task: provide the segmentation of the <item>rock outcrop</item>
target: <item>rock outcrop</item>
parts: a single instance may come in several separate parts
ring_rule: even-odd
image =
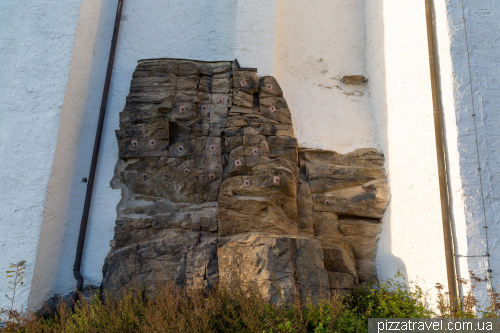
[[[383,155],[373,149],[361,149],[345,155],[330,151],[300,149],[294,136],[291,114],[278,82],[272,77],[258,77],[256,71],[236,68],[233,62],[201,62],[185,60],[158,59],[140,61],[134,73],[126,105],[120,116],[120,129],[116,132],[120,156],[113,185],[122,190],[112,247],[105,261],[102,286],[111,292],[129,287],[132,283],[149,284],[156,280],[173,280],[179,285],[198,288],[207,287],[215,278],[257,285],[264,296],[272,302],[289,301],[294,297],[316,299],[332,290],[346,295],[359,283],[376,277],[375,260],[381,218],[389,200]]]
[[[218,252],[220,278],[224,281],[236,281],[241,284],[257,287],[265,298],[274,303],[293,301],[295,297],[317,299],[328,294],[329,283],[327,271],[324,269],[322,248],[318,240],[306,236],[253,233],[249,233],[232,237],[230,241],[220,248]]]

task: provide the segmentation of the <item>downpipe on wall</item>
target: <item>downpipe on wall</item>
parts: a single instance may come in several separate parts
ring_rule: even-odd
[[[458,297],[457,273],[454,255],[454,248],[453,233],[450,209],[450,203],[448,187],[448,179],[446,165],[446,153],[444,141],[443,116],[441,106],[441,92],[439,88],[439,76],[437,66],[436,37],[433,0],[425,0],[428,44],[430,70],[433,104],[433,108],[438,169],[441,205],[443,229],[448,286],[450,301],[453,309],[456,309]]]
[[[81,221],[77,247],[76,256],[73,269],[74,276],[77,281],[76,289],[72,296],[72,309],[79,298],[79,295],[82,289],[84,281],[81,271],[81,265],[87,227],[95,176],[99,152],[106,109],[114,61],[119,30],[121,19],[123,4],[123,0],[118,0],[117,11],[115,21],[113,34],[109,56],[105,81],[99,116],[90,169],[82,218]]]

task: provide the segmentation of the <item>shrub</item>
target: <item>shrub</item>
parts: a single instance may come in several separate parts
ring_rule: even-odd
[[[425,298],[422,289],[410,280],[409,286],[405,283],[402,274],[398,273],[395,277],[383,284],[370,284],[361,287],[355,290],[352,297],[349,302],[351,310],[355,311],[367,318],[428,318],[433,316],[433,312],[427,309]]]
[[[436,287],[438,291],[438,296],[437,305],[439,312],[438,316],[442,318],[500,318],[500,293],[488,288],[489,304],[485,305],[481,305],[475,296],[474,291],[479,285],[487,282],[489,280],[485,277],[483,278],[477,277],[472,271],[468,271],[471,277],[470,283],[470,287],[466,294],[460,299],[456,300],[456,304],[450,303],[449,293],[443,293],[444,286],[438,283]],[[468,285],[470,281],[463,279],[457,279],[460,288]]]
[[[81,299],[75,306],[74,313],[61,301],[56,315],[46,316],[25,315],[11,318],[11,324],[4,328],[3,332],[126,332],[224,332],[293,333],[310,332],[318,333],[331,332],[366,332],[368,317],[402,318],[429,317],[432,313],[426,309],[422,291],[417,287],[411,289],[401,283],[396,283],[391,280],[385,284],[365,286],[355,290],[352,297],[343,297],[338,295],[326,296],[314,304],[310,299],[303,301],[297,298],[292,304],[272,305],[267,303],[255,288],[244,289],[238,286],[229,287],[217,282],[209,292],[178,287],[172,283],[154,285],[151,292],[138,286],[126,291],[121,296],[105,294],[102,301],[100,295],[93,295],[90,300]]]

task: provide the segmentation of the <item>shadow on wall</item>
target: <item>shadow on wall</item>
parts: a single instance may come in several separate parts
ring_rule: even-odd
[[[98,96],[102,91],[104,83],[98,76],[106,71],[107,55],[104,49],[109,49],[112,32],[105,23],[114,20],[116,5],[113,1],[103,1],[96,4],[89,1],[83,1],[80,11],[79,21],[87,24],[79,24],[76,34],[71,65],[59,127],[57,145],[43,215],[43,222],[39,238],[34,274],[35,278],[32,284],[28,304],[29,309],[35,309],[54,292],[55,288],[70,293],[76,284],[71,268],[76,254],[76,245],[87,185],[82,179],[87,177],[90,164],[90,157],[92,153],[95,132],[100,105],[98,100],[91,101],[86,97],[94,95]],[[64,266],[62,277],[58,274]]]
[[[167,3],[162,0],[147,0],[147,7],[142,1],[125,1],[116,54],[115,62],[102,138],[82,265],[82,270],[86,283],[99,284],[102,277],[102,263],[109,248],[109,242],[112,238],[117,204],[120,199],[120,192],[109,187],[118,154],[114,130],[118,128],[119,113],[123,108],[130,84],[131,75],[138,59],[153,58],[234,59],[235,32],[237,0],[174,0]],[[78,59],[90,57],[85,64],[78,64],[77,73],[70,77],[67,82],[78,81],[78,86],[71,92],[68,84],[65,98],[69,100],[67,112],[61,116],[56,157],[54,161],[38,250],[31,299],[31,306],[53,293],[70,292],[76,287],[72,270],[87,184],[80,181],[88,175],[115,17],[117,2],[113,0],[83,0],[82,6],[92,7],[90,18],[80,17],[78,30],[83,29],[82,36],[90,36],[87,30],[94,30],[94,41],[86,43],[85,47],[73,50],[73,57]],[[86,75],[85,82],[79,82]]]
[[[391,201],[383,219],[383,228],[377,258],[379,276],[382,280],[393,277],[399,271],[413,280],[433,299],[436,294],[434,286],[438,282],[443,284],[447,282],[444,253],[439,188],[437,172],[435,139],[426,29],[425,7],[423,2],[403,2],[395,0],[366,0],[367,48],[366,61],[369,80],[368,89],[370,93],[373,113],[378,130],[380,146],[385,155],[391,195]]]
[[[386,73],[384,12],[384,0],[366,0],[365,5],[366,39],[367,43],[365,59],[366,59],[366,70],[369,77],[368,86],[368,90],[371,100],[371,106],[378,132],[378,138],[381,149],[385,156],[385,167],[387,171],[388,181],[391,185],[391,177],[389,142],[388,134],[388,111]],[[382,220],[383,225],[380,239],[378,244],[377,261],[377,271],[381,280],[389,278],[400,272],[408,282],[408,275],[405,263],[400,257],[395,256],[392,241],[397,236],[393,234],[393,222],[392,218],[393,197],[392,185],[388,187],[391,200]]]

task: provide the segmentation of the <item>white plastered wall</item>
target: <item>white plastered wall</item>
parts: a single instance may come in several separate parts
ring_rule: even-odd
[[[69,214],[69,203],[75,190],[74,183],[81,189],[80,180],[75,178],[74,170],[78,159],[78,141],[81,134],[84,121],[85,101],[89,88],[92,65],[94,44],[98,30],[98,23],[101,4],[101,0],[82,0],[79,18],[75,35],[71,62],[61,115],[56,149],[43,214],[43,222],[38,243],[35,270],[28,305],[30,309],[47,299],[54,288],[57,281],[58,266],[62,255],[61,250],[65,235],[65,229],[62,224]]]
[[[114,130],[118,128],[118,114],[123,108],[136,61],[144,58],[167,57],[215,60],[238,58],[243,67],[257,67],[260,75],[275,75],[282,87],[293,114],[296,133],[300,146],[335,150],[344,153],[359,148],[376,147],[385,153],[392,200],[385,216],[378,256],[379,276],[382,280],[394,276],[399,269],[433,296],[435,282],[446,283],[446,279],[426,37],[424,3],[418,0],[343,0],[311,2],[295,0],[261,1],[216,0],[193,1],[127,0],[125,4],[110,95],[83,264],[83,273],[87,282],[99,285],[104,257],[109,249],[120,192],[109,187],[117,157],[117,147]],[[2,170],[1,198],[13,205],[2,205],[0,225],[2,234],[0,249],[12,257],[0,257],[0,264],[28,258],[28,283],[20,298],[26,304],[43,209],[43,223],[30,302],[32,309],[42,299],[54,292],[70,292],[74,287],[72,267],[86,187],[80,180],[88,173],[117,1],[105,0],[84,0],[69,71],[69,62],[73,39],[61,31],[75,30],[78,13],[68,2],[62,7],[65,12],[74,13],[73,22],[65,15],[64,29],[56,31],[62,36],[41,62],[30,52],[18,57],[30,42],[45,50],[46,35],[38,36],[40,28],[35,24],[12,33],[24,38],[2,38],[2,49],[8,49],[13,65],[1,69],[15,79],[7,87],[8,109],[2,109],[2,157],[9,161],[10,168]],[[470,115],[472,107],[460,0],[436,2],[439,56],[455,234],[458,254],[471,255],[484,253],[484,222],[477,169],[475,137]],[[466,22],[470,23],[469,47],[471,51],[473,91],[477,105],[480,160],[490,234],[493,275],[500,264],[495,252],[499,231],[495,220],[499,214],[498,149],[498,117],[495,108],[498,104],[498,41],[487,31],[499,31],[497,16],[500,5],[491,0],[470,5],[466,2]],[[483,275],[486,261],[471,258],[458,260],[461,277],[466,277],[469,268]],[[348,86],[339,82],[343,75],[366,75],[369,81],[364,85]],[[63,95],[60,91],[48,95],[40,93],[64,87],[70,70],[56,148],[56,135]],[[29,114],[30,119],[44,117],[29,127],[21,118],[29,115],[16,112],[23,107],[50,112]],[[25,130],[29,141],[19,145],[15,135]],[[34,82],[34,89],[16,90],[24,81]],[[42,11],[52,10],[53,3],[38,3]],[[58,77],[57,84],[46,86],[46,77]],[[32,13],[28,7],[16,7],[20,14]],[[19,166],[30,162],[29,172]],[[32,156],[36,159],[37,170],[33,170]],[[49,188],[44,210],[46,184]],[[0,291],[6,289],[0,280]],[[19,191],[21,183],[27,190]]]
[[[435,294],[434,286],[438,282],[446,284],[446,275],[435,143],[424,3],[420,1],[401,1],[395,0],[323,1],[313,4],[299,0],[278,1],[275,61],[275,75],[283,89],[293,115],[299,146],[328,149],[346,153],[358,148],[378,148],[385,154],[392,200],[383,220],[383,231],[378,254],[378,271],[381,281],[394,277],[399,270],[408,278],[417,282],[431,296]],[[451,189],[454,201],[454,211],[459,230],[456,234],[460,248],[466,250],[465,227],[459,169],[455,167],[451,172]],[[453,83],[450,79],[443,83],[445,105],[452,111],[445,124],[449,127],[450,163],[458,164],[457,135],[453,109]],[[440,54],[443,58],[442,73],[446,78],[451,77],[450,39],[447,33],[446,9],[441,5],[439,15],[439,33],[443,35]],[[360,85],[345,85],[339,80],[346,75],[366,75],[368,83]],[[462,271],[467,272],[467,267],[462,264]]]
[[[399,269],[416,282],[432,297],[435,293],[434,284],[439,282],[447,286],[441,221],[431,97],[424,2],[420,1],[366,0],[367,34],[367,71],[371,79],[368,85],[382,149],[386,156],[392,200],[384,218],[384,226],[378,254],[378,269],[381,278],[389,278]],[[469,270],[482,277],[487,275],[486,242],[484,220],[488,223],[489,242],[493,275],[493,287],[498,287],[499,253],[495,250],[500,236],[497,221],[500,212],[498,204],[500,198],[498,137],[500,125],[498,116],[500,71],[498,60],[500,54],[499,41],[496,35],[500,29],[500,4],[493,1],[480,2],[461,0],[434,1],[442,98],[455,245],[455,253],[460,256],[456,260],[459,277],[469,279]],[[477,295],[482,301],[486,299],[486,284],[477,290]],[[482,191],[478,169],[478,150],[483,183]],[[472,115],[475,111],[478,141],[476,146],[476,132]],[[472,109],[471,86],[471,75],[475,107]],[[483,214],[483,194],[486,214]],[[463,16],[465,11],[466,38]],[[466,39],[470,50],[468,58]]]
[[[278,4],[275,58],[275,75],[282,86],[293,115],[297,138],[301,146],[335,150],[342,153],[365,147],[380,148],[385,155],[391,195],[391,201],[383,220],[383,229],[378,252],[378,270],[381,280],[392,278],[400,271],[408,279],[415,281],[428,294],[430,303],[434,303],[436,292],[435,283],[447,286],[431,91],[424,1],[416,0],[402,1],[398,0],[322,1],[313,3],[297,0],[280,0]],[[496,37],[500,29],[500,3],[493,1],[448,0],[435,2],[435,15],[449,182],[456,254],[470,257],[456,257],[458,276],[469,279],[469,269],[481,276],[486,276],[487,262],[485,257],[474,257],[486,254],[482,193],[484,198],[494,288],[499,284],[497,272],[500,268],[500,253],[496,250],[500,232],[497,221],[500,214],[500,153],[499,145],[500,119],[498,112],[500,83],[500,39]],[[462,9],[464,3],[477,126],[478,142],[476,146],[466,42]],[[369,83],[359,86],[346,86],[338,81],[343,75],[366,75]],[[480,185],[477,160],[478,149],[484,189]],[[484,300],[484,287],[478,295]]]
[[[425,7],[420,1],[401,2],[394,0],[367,0],[367,69],[373,79],[369,85],[382,148],[386,155],[392,198],[389,209],[384,218],[384,228],[378,255],[380,275],[388,279],[400,266],[412,280],[416,280],[431,296],[435,295],[434,284],[439,282],[446,286],[446,277],[435,151],[435,145],[425,24]],[[486,207],[486,218],[489,223],[491,259],[494,277],[499,261],[494,249],[498,239],[498,229],[495,219],[498,215],[497,203],[499,184],[497,180],[499,153],[496,148],[499,134],[498,117],[493,105],[498,105],[498,83],[499,78],[497,38],[492,37],[500,28],[496,19],[500,6],[491,2],[465,2],[466,23],[471,24],[468,38],[473,82],[473,92],[476,97],[476,113],[478,140],[476,144],[467,51],[461,0],[450,0],[445,2],[435,1],[435,15],[439,58],[440,86],[442,97],[455,246],[455,253],[459,256],[456,260],[459,277],[469,279],[469,269],[480,276],[486,276],[486,257],[476,257],[486,254],[484,223],[477,157],[478,147],[483,175],[483,189]],[[484,301],[486,284],[477,295]]]
[[[446,285],[447,278],[445,266],[443,232],[442,226],[431,90],[426,27],[425,6],[424,1],[366,0],[367,38],[367,69],[370,79],[368,86],[372,100],[372,109],[376,120],[381,148],[385,155],[391,196],[391,201],[383,219],[383,228],[378,250],[377,263],[379,278],[383,280],[391,278],[399,271],[407,278],[416,282],[432,299],[435,294],[434,284],[439,283]]]
[[[138,60],[152,58],[182,58],[208,61],[233,60],[237,55],[242,66],[259,68],[259,75],[269,75],[273,73],[274,39],[276,4],[271,1],[203,0],[148,1],[128,0],[124,4],[113,74],[99,158],[82,265],[82,271],[86,284],[99,285],[102,278],[102,267],[113,236],[116,216],[116,207],[121,197],[120,190],[113,190],[110,186],[118,156],[118,150],[115,133],[119,126],[119,113],[124,107],[133,73]],[[95,134],[116,10],[116,1],[106,0],[88,0],[87,14],[81,13],[76,45],[80,45],[82,49],[74,49],[70,81],[75,83],[65,91],[70,111],[66,120],[71,132],[58,138],[58,148],[61,152],[52,170],[51,183],[56,185],[49,190],[50,201],[46,206],[39,249],[37,283],[30,298],[30,308],[36,309],[42,300],[55,293],[68,293],[74,290],[73,265],[86,188],[86,184],[80,180],[88,174]],[[252,53],[240,46],[246,44],[251,46]],[[256,16],[263,20],[247,19]],[[70,164],[64,157],[70,155]],[[93,42],[89,36],[95,36]],[[49,255],[56,259],[49,260]]]
[[[499,112],[500,98],[500,40],[498,36],[500,29],[500,2],[494,1],[447,0],[441,7],[446,7],[450,44],[449,48],[454,65],[449,76],[453,86],[452,92],[454,100],[454,117],[457,130],[456,139],[459,155],[457,161],[459,176],[462,185],[463,217],[465,225],[467,247],[457,254],[470,256],[459,258],[460,265],[466,267],[480,277],[487,276],[488,262],[486,255],[489,250],[492,273],[492,287],[497,290],[500,286],[500,253],[499,249],[500,229],[498,222],[500,214],[500,120]],[[487,284],[483,284],[476,295],[483,301],[487,299]],[[480,173],[482,177],[482,189],[480,179]],[[486,230],[488,234],[488,243],[486,239]],[[476,128],[473,126],[476,119]]]
[[[300,0],[278,0],[275,59],[275,75],[283,90],[292,114],[297,138],[300,147],[328,149],[342,153],[346,153],[358,148],[379,148],[375,123],[370,108],[370,98],[366,88],[366,84],[346,85],[341,82],[342,76],[357,75],[365,75],[365,25],[364,0],[327,0],[311,2]]]
[[[26,307],[32,279],[44,205],[57,139],[60,116],[69,69],[74,37],[81,0],[53,0],[49,1],[31,0],[25,1],[1,0],[0,8],[0,103],[0,272],[5,273],[10,263],[26,260],[23,285],[16,293],[15,308]],[[0,307],[10,307],[10,303],[3,294],[12,296],[7,279],[3,273],[0,279]]]
[[[237,6],[235,52],[235,56],[242,68],[257,68],[259,76],[273,75],[274,67],[274,51],[276,32],[276,16],[277,0],[239,0]]]

